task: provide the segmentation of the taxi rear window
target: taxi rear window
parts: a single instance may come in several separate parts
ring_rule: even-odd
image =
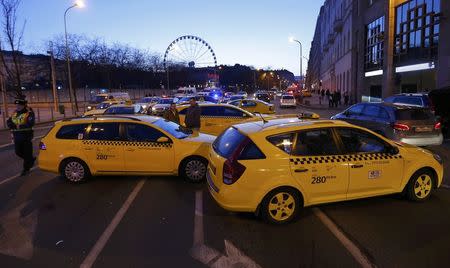
[[[236,129],[232,127],[230,128],[229,128],[217,138],[213,145],[214,150],[221,156],[225,158],[229,158],[234,152],[237,147],[243,142],[246,137],[246,136],[242,134]]]
[[[434,119],[434,115],[432,114],[431,110],[427,109],[400,109],[395,112],[396,118],[396,119],[400,121],[407,120],[427,120]]]
[[[56,135],[57,140],[58,139],[83,139],[85,131],[88,126],[88,124],[75,124],[71,125],[66,125],[61,127],[58,131]]]

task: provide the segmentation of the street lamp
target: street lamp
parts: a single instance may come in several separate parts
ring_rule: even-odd
[[[74,114],[78,111],[78,107],[76,94],[73,89],[71,73],[70,56],[70,49],[68,44],[67,25],[67,15],[68,11],[75,7],[80,8],[84,8],[85,6],[84,2],[80,0],[77,0],[73,5],[67,8],[64,14],[64,21],[65,35],[66,55],[68,73],[69,89],[69,96],[71,104],[72,112]],[[73,94],[75,105],[75,109],[74,111],[74,106],[72,100],[72,94]]]
[[[302,43],[298,40],[293,37],[290,37],[289,40],[291,42],[295,42],[299,44],[300,48],[300,79],[302,79],[303,73],[302,63],[303,59],[302,48]]]

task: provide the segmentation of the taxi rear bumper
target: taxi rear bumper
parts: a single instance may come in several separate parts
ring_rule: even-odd
[[[211,176],[209,167],[206,176],[209,191],[214,200],[216,201],[219,206],[226,210],[236,212],[255,212],[257,208],[256,207],[244,206],[240,204],[236,204],[233,200],[233,193],[224,188],[220,189],[214,182]]]

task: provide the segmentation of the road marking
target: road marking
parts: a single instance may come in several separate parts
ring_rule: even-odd
[[[26,176],[21,176],[20,172],[19,174],[15,175],[5,179],[5,180],[0,181],[0,186],[7,183],[20,177],[24,177]],[[38,168],[36,167],[34,167],[30,169],[30,172],[34,171],[34,170]]]
[[[108,241],[116,228],[121,221],[124,216],[138,194],[142,188],[145,183],[145,180],[141,180],[135,187],[129,196],[103,233],[89,253],[80,266],[82,268],[88,268],[92,266]]]
[[[195,226],[194,230],[193,241],[193,247],[204,244],[203,221],[203,191],[199,190],[200,191],[196,191],[195,198],[195,209],[194,226]]]
[[[351,241],[333,221],[324,213],[318,208],[312,208],[313,212],[341,243],[348,251],[354,258],[363,268],[376,267],[358,247]]]
[[[230,267],[261,268],[258,264],[248,257],[229,241],[225,239],[224,241],[225,253],[222,253],[215,249],[210,247],[204,243],[203,212],[203,192],[200,190],[196,191],[195,198],[194,233],[193,236],[193,246],[190,252],[190,255],[197,260],[209,267],[215,268]]]
[[[442,184],[441,187],[445,189],[450,189],[450,185]]]
[[[14,143],[7,143],[9,144],[0,145],[0,149],[14,145]],[[44,135],[40,136],[38,136],[33,138],[33,141],[39,139],[43,138],[44,137],[46,136]]]

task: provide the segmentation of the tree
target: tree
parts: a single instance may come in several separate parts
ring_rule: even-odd
[[[22,93],[22,52],[21,52],[23,32],[25,27],[26,22],[24,21],[21,29],[17,29],[17,11],[21,2],[20,0],[0,0],[0,15],[1,13],[0,21],[1,25],[0,32],[0,67],[0,75],[5,78],[7,82],[12,88],[15,94],[15,97],[22,98],[24,97]]]

